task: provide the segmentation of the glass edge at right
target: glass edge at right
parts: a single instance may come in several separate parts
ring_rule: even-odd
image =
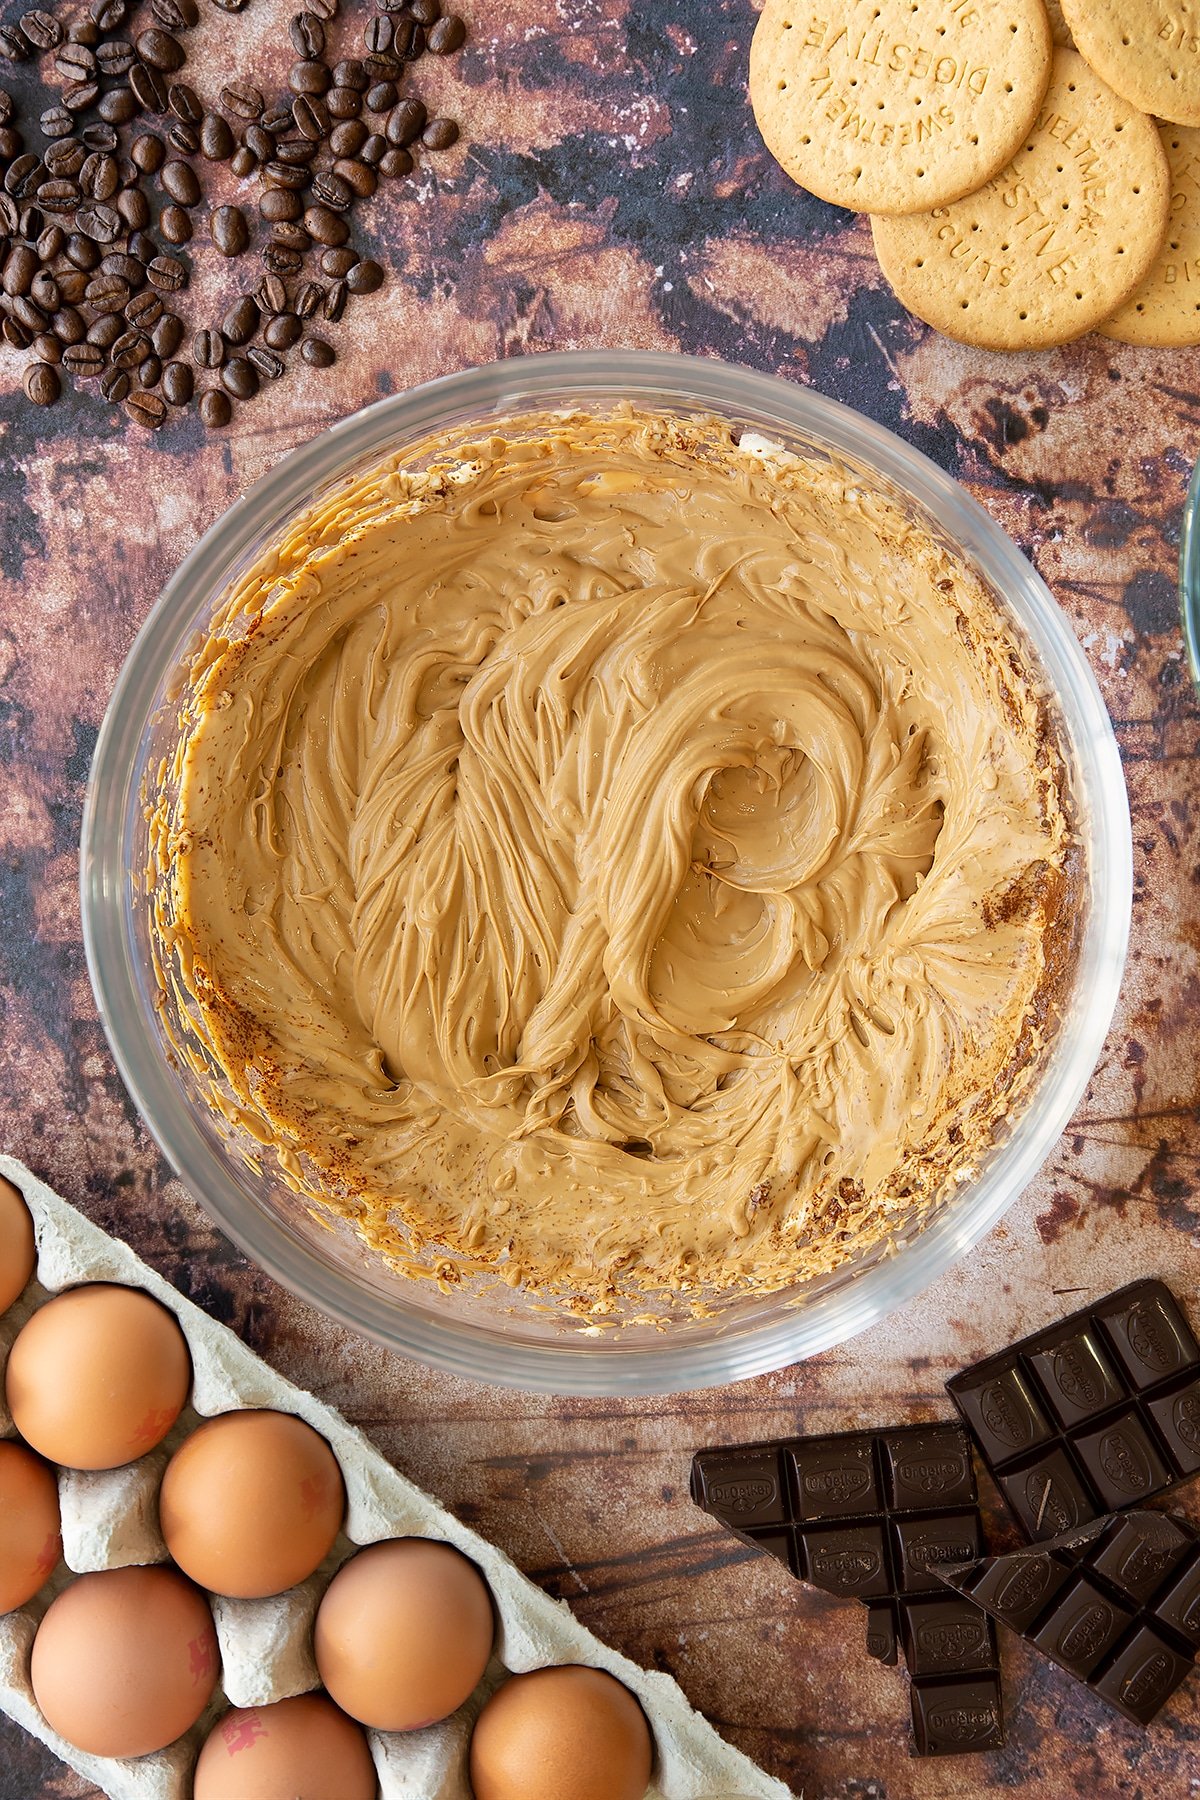
[[[384,400],[338,424],[281,461],[218,521],[175,574],[139,634],[104,720],[85,806],[81,866],[86,951],[101,1016],[120,1069],[148,1126],[184,1184],[227,1234],[282,1283],[343,1323],[403,1353],[461,1374],[541,1391],[598,1395],[668,1392],[718,1385],[764,1372],[849,1339],[921,1291],[992,1226],[1046,1158],[1086,1085],[1114,1009],[1128,930],[1132,880],[1129,816],[1119,757],[1098,685],[1063,615],[1035,571],[991,517],[946,474],[881,426],[813,392],[732,365],[654,353],[555,353],[472,370]],[[1076,986],[1086,1018],[1070,1054],[1064,1045],[1024,1116],[1026,1144],[1000,1184],[980,1180],[988,1202],[969,1213],[957,1204],[891,1259],[863,1272],[858,1286],[817,1300],[806,1313],[691,1345],[619,1351],[516,1346],[499,1331],[432,1322],[381,1301],[285,1238],[265,1215],[241,1216],[242,1198],[211,1168],[212,1186],[195,1171],[212,1160],[176,1085],[165,1079],[141,1016],[125,930],[122,856],[131,796],[119,779],[135,764],[149,708],[166,657],[186,640],[198,610],[228,578],[230,566],[302,500],[402,442],[456,419],[521,407],[587,404],[589,395],[695,411],[707,405],[760,431],[795,431],[871,469],[915,500],[969,554],[1001,597],[1033,619],[1035,647],[1057,691],[1092,813],[1092,895]]]

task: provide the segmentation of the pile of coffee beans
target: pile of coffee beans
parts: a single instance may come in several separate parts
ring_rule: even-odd
[[[465,27],[436,0],[380,0],[362,30],[362,55],[333,56],[340,0],[309,0],[288,26],[294,60],[284,97],[269,98],[249,81],[231,83],[210,100],[185,80],[185,35],[200,20],[198,0],[149,0],[153,22],[138,30],[130,0],[93,0],[88,10],[67,19],[39,7],[0,27],[0,61],[32,68],[13,72],[44,80],[40,117],[32,79],[12,82],[28,105],[0,86],[0,333],[8,344],[31,353],[22,384],[31,403],[49,407],[60,397],[64,378],[90,386],[149,430],[195,401],[209,427],[228,425],[234,406],[285,375],[290,350],[311,368],[327,368],[336,358],[324,328],[339,321],[353,297],[374,292],[385,280],[383,267],[352,248],[351,214],[384,181],[409,176],[420,150],[442,151],[458,140],[458,126],[403,90],[411,65],[425,54],[450,55],[464,43]],[[222,318],[188,331],[178,299],[189,284],[192,239],[233,263],[252,260],[258,265]],[[252,202],[205,207],[203,171],[224,163],[241,185],[253,181]],[[246,0],[213,0],[224,11],[237,12]]]

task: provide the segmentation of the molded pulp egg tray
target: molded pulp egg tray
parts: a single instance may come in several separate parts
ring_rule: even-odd
[[[174,1312],[187,1339],[195,1372],[190,1404],[162,1445],[136,1462],[105,1472],[58,1471],[65,1561],[33,1604],[0,1617],[0,1709],[50,1747],[65,1762],[117,1800],[187,1800],[198,1745],[225,1706],[253,1707],[318,1688],[310,1634],[317,1603],[336,1569],[357,1547],[395,1536],[418,1535],[449,1542],[474,1561],[490,1585],[499,1624],[493,1658],[480,1686],[460,1711],[437,1726],[405,1734],[368,1733],[383,1800],[471,1800],[465,1764],[471,1725],[484,1701],[507,1674],[565,1662],[589,1664],[610,1671],[637,1696],[651,1725],[656,1748],[654,1780],[646,1800],[788,1800],[788,1790],[731,1747],[691,1708],[671,1677],[642,1669],[596,1639],[569,1611],[523,1576],[500,1551],[475,1534],[399,1473],[336,1412],[281,1378],[224,1326],[213,1321],[146,1266],[128,1247],[101,1231],[13,1159],[0,1156],[0,1171],[21,1190],[34,1218],[38,1247],[36,1279],[0,1322],[0,1378],[12,1341],[28,1317],[56,1291],[93,1280],[140,1287]],[[327,1440],[340,1462],[349,1499],[342,1533],[316,1576],[279,1596],[250,1602],[211,1596],[222,1661],[222,1679],[210,1707],[191,1732],[161,1752],[130,1761],[77,1752],[52,1731],[36,1706],[29,1679],[31,1645],[45,1607],[76,1573],[168,1560],[157,1519],[157,1492],[168,1457],[199,1419],[235,1409],[265,1407],[299,1415]],[[0,1437],[14,1434],[0,1397]]]

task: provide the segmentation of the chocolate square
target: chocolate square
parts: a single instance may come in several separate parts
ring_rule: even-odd
[[[1082,1326],[1070,1330],[1041,1348],[1029,1358],[1053,1413],[1065,1427],[1091,1418],[1124,1399],[1126,1391],[1101,1346],[1097,1332]]]
[[[893,1665],[897,1662],[898,1648],[898,1637],[895,1610],[892,1601],[883,1601],[869,1605],[866,1644],[868,1655],[888,1665]]]
[[[999,1484],[1029,1538],[1045,1538],[1067,1532],[1096,1516],[1096,1512],[1065,1450],[1057,1446],[1031,1467],[997,1477]]]
[[[791,1476],[798,1520],[812,1520],[877,1512],[880,1508],[872,1440],[868,1437],[836,1436],[795,1441],[787,1446],[785,1454]]]
[[[997,1667],[997,1659],[994,1630],[985,1612],[960,1596],[949,1595],[944,1599],[914,1599],[901,1607],[902,1638],[907,1666],[914,1680],[936,1675],[975,1673]]]
[[[1143,1290],[1126,1299],[1118,1298],[1096,1309],[1096,1317],[1101,1320],[1125,1372],[1138,1390],[1150,1387],[1191,1366],[1200,1367],[1200,1346],[1173,1295],[1160,1282],[1142,1284]]]
[[[1200,1651],[1200,1547],[1195,1557],[1158,1599],[1154,1612],[1164,1624],[1174,1629],[1188,1642]]]
[[[931,1426],[926,1432],[899,1431],[881,1433],[884,1468],[892,1508],[899,1511],[973,1504],[977,1496],[969,1442],[964,1432],[956,1425]]]
[[[913,1683],[911,1692],[913,1730],[918,1755],[960,1754],[996,1749],[1004,1744],[1002,1703],[999,1675],[990,1674],[971,1680]]]
[[[893,1521],[892,1526],[896,1548],[896,1563],[900,1589],[904,1592],[939,1592],[944,1588],[937,1572],[939,1568],[975,1560],[980,1555],[982,1539],[978,1511],[964,1511],[959,1513],[907,1517]]]
[[[1105,1507],[1114,1510],[1135,1504],[1169,1484],[1171,1477],[1142,1423],[1133,1412],[1115,1422],[1074,1440],[1074,1445]]]
[[[1071,1571],[1048,1552],[1028,1552],[990,1559],[965,1590],[980,1604],[1014,1631],[1024,1632],[1068,1580]]]
[[[747,1534],[754,1545],[759,1549],[777,1558],[793,1574],[798,1574],[796,1548],[790,1531],[776,1531],[756,1529]]]
[[[890,1593],[891,1585],[883,1527],[879,1524],[870,1523],[849,1527],[813,1527],[799,1531],[802,1577],[825,1592],[841,1597],[865,1599]]]
[[[778,1454],[774,1448],[700,1451],[693,1459],[692,1489],[694,1498],[707,1511],[736,1530],[743,1531],[754,1525],[787,1524],[788,1513]]]
[[[991,1373],[960,1386],[955,1382],[950,1384],[953,1397],[975,1433],[986,1458],[998,1468],[1051,1438],[1053,1432],[1020,1368],[994,1368]]]
[[[1193,1663],[1181,1655],[1149,1626],[1141,1625],[1121,1647],[1108,1666],[1094,1682],[1095,1691],[1138,1724],[1148,1724],[1192,1670]]]
[[[1200,1378],[1172,1393],[1149,1401],[1148,1409],[1164,1440],[1171,1457],[1182,1473],[1193,1474],[1200,1471]]]
[[[1087,1577],[1079,1580],[1056,1600],[1048,1617],[1030,1634],[1031,1640],[1049,1656],[1082,1680],[1089,1676],[1132,1619],[1132,1614],[1103,1593]]]
[[[1089,1559],[1090,1566],[1141,1604],[1148,1601],[1187,1554],[1191,1541],[1190,1536],[1165,1515],[1149,1523],[1149,1514],[1125,1518],[1102,1540],[1100,1546]]]

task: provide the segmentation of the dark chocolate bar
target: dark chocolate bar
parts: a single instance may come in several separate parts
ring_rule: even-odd
[[[1200,1646],[1200,1532],[1167,1515],[1137,1509],[1108,1515],[1032,1549],[977,1560],[964,1567],[941,1571],[944,1581],[1030,1641],[1133,1722],[1147,1726],[1193,1668]]]
[[[697,1504],[754,1546],[776,1556],[800,1579],[838,1598],[858,1600],[868,1606],[867,1645],[870,1655],[894,1664],[900,1643],[910,1673],[913,1729],[920,1755],[986,1750],[1004,1743],[995,1633],[984,1612],[956,1596],[950,1605],[936,1570],[979,1557],[983,1540],[969,1440],[957,1425],[941,1424],[842,1434],[701,1451],[693,1459],[692,1492]]]
[[[1200,1470],[1200,1346],[1170,1289],[1157,1280],[1140,1280],[954,1376],[946,1386],[1024,1534],[1034,1540],[1056,1537],[1108,1512],[1138,1505]]]

